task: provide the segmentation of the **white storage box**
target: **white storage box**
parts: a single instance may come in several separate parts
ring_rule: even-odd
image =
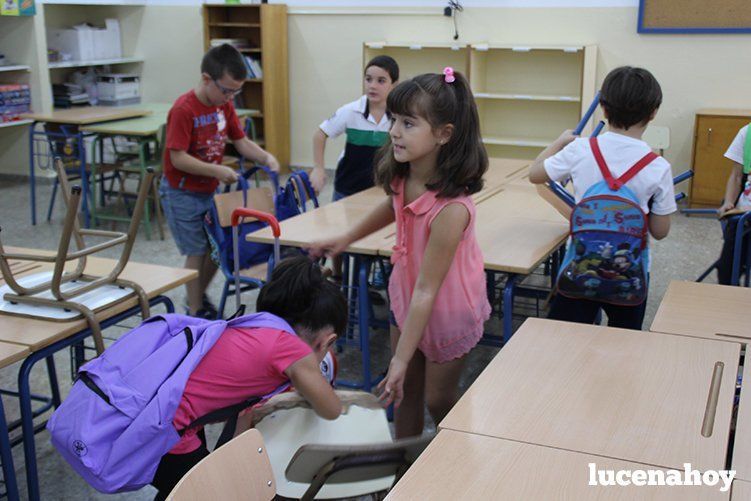
[[[140,98],[140,76],[132,74],[102,74],[97,76],[97,94],[100,101],[114,102],[117,101],[130,100],[136,98]]]
[[[69,29],[49,29],[47,35],[48,47],[62,53],[69,54],[73,61],[86,61],[100,59],[122,58],[122,52],[119,21],[115,19],[106,19],[104,29],[85,25],[79,25]]]

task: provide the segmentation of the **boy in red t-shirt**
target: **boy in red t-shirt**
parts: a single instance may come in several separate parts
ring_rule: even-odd
[[[213,48],[204,55],[201,65],[201,80],[196,88],[180,96],[173,105],[167,117],[166,146],[163,159],[164,173],[160,189],[160,197],[171,232],[181,254],[186,256],[185,267],[199,271],[198,278],[186,284],[188,311],[191,315],[212,318],[216,317],[216,309],[205,296],[205,292],[217,269],[210,257],[210,249],[203,227],[203,219],[212,202],[212,196],[220,181],[228,184],[237,180],[238,175],[234,169],[221,165],[227,137],[231,140],[236,149],[243,157],[267,166],[278,173],[280,167],[276,158],[245,136],[232,103],[233,98],[241,92],[247,74],[245,65],[239,52],[230,45],[226,44]]]

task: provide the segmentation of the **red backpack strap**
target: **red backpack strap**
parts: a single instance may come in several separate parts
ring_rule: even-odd
[[[619,178],[615,179],[609,169],[602,154],[596,137],[590,137],[590,145],[594,156],[602,174],[609,187],[614,191],[619,189],[655,159],[659,156],[651,151],[639,160],[622,175]]]

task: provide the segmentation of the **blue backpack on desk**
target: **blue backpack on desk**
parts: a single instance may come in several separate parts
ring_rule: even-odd
[[[624,185],[658,156],[652,152],[647,154],[617,179],[613,177],[601,153],[596,136],[589,139],[592,151],[604,180],[591,186],[586,192],[580,202],[575,205],[570,217],[570,242],[559,272],[557,287],[557,292],[568,298],[594,300],[624,306],[635,306],[643,303],[647,296],[648,250],[648,220],[635,194]]]

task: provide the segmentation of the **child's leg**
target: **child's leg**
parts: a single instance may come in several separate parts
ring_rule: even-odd
[[[421,435],[424,427],[425,385],[425,357],[418,349],[409,364],[406,372],[403,390],[404,394],[401,405],[394,410],[394,422],[397,439]],[[395,353],[400,331],[397,326],[391,325],[391,343],[392,353]]]
[[[730,217],[727,221],[726,227],[724,231],[724,236],[723,245],[717,267],[718,283],[722,285],[730,285],[731,281],[733,256],[735,240],[735,234],[737,226],[737,222],[738,218]]]
[[[428,360],[425,364],[425,397],[430,414],[436,426],[440,423],[456,403],[459,397],[458,392],[459,381],[466,357],[466,355],[461,357],[444,363],[436,363]]]
[[[218,268],[214,262],[211,258],[211,252],[207,252],[203,257],[201,268],[199,271],[199,276],[201,291],[202,296],[208,288],[218,269]]]
[[[620,306],[603,303],[602,306],[608,317],[608,326],[636,330],[641,330],[646,310],[647,301],[645,297],[644,302],[637,306]]]
[[[184,267],[188,269],[198,270],[199,274],[198,278],[186,283],[186,287],[188,307],[190,311],[189,314],[193,315],[202,308],[202,298],[203,290],[201,283],[201,270],[204,260],[204,255],[191,255],[186,257]]]
[[[552,299],[550,309],[548,316],[549,319],[590,324],[594,324],[596,317],[602,303],[581,299],[574,299],[568,298],[560,294],[556,294]]]

